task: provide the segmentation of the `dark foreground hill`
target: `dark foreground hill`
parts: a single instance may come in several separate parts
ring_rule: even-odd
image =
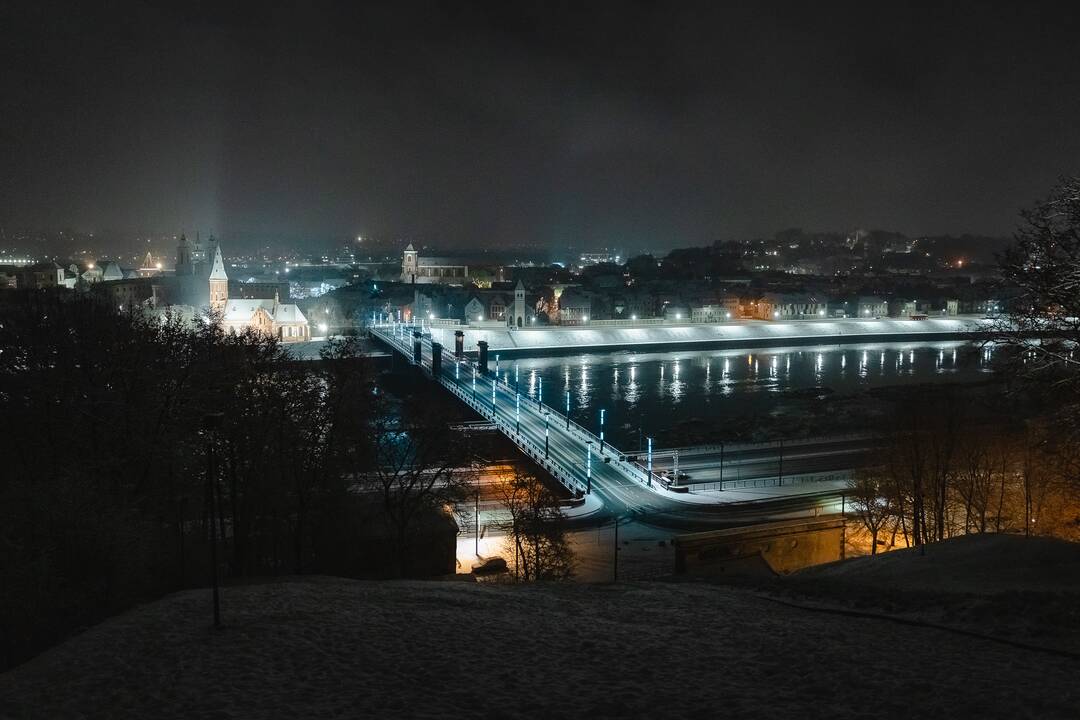
[[[818,584],[812,597],[698,583],[525,586],[406,582],[377,583],[327,578],[304,578],[226,588],[223,599],[225,627],[215,632],[209,628],[209,594],[203,590],[177,593],[107,621],[0,677],[0,716],[35,718],[116,717],[146,718],[443,717],[785,717],[802,718],[997,717],[1076,718],[1080,700],[1080,655],[1038,649],[1039,637],[1026,648],[942,629],[792,606],[798,604],[828,605],[827,587]],[[856,576],[881,559],[818,572]],[[1022,548],[1009,555],[1013,564],[1026,562]],[[979,586],[964,580],[966,593],[979,593]],[[872,595],[893,592],[883,585],[871,588]]]

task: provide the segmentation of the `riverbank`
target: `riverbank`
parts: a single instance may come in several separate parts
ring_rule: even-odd
[[[490,352],[498,351],[508,357],[572,351],[622,348],[763,347],[781,345],[864,342],[925,341],[966,338],[988,330],[990,321],[980,316],[930,317],[922,320],[884,319],[836,319],[777,321],[736,321],[720,324],[592,325],[513,329],[490,324],[430,327],[431,337],[451,352],[455,346],[455,332],[464,333],[464,350],[470,353],[476,352],[478,341],[487,341]]]

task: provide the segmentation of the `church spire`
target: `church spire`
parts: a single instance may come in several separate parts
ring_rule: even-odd
[[[210,305],[213,310],[223,312],[228,299],[228,279],[225,270],[220,246],[216,246],[214,253],[211,271],[209,277]]]

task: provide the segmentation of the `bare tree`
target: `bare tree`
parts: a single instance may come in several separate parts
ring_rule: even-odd
[[[871,537],[871,555],[877,554],[878,537],[895,513],[887,488],[888,480],[884,468],[866,468],[857,470],[850,484],[849,489],[852,506],[860,521]]]
[[[371,471],[361,476],[363,486],[378,493],[394,540],[395,562],[398,575],[403,576],[407,571],[406,562],[411,544],[411,535],[424,515],[434,512],[452,512],[468,495],[473,486],[476,470],[475,457],[466,437],[449,429],[441,398],[432,399],[413,397],[397,408],[388,407],[385,400],[372,416],[370,429],[374,456]]]
[[[1063,178],[1045,200],[1022,212],[1023,223],[1016,234],[1016,243],[1002,258],[1003,292],[1008,294],[1008,312],[995,324],[993,341],[1014,348],[1014,368],[1022,378],[1039,381],[1029,384],[1031,388],[1044,393],[1062,407],[1058,422],[1059,431],[1075,440],[1080,434],[1080,424],[1074,407],[1080,399],[1080,218],[1080,177]]]
[[[501,481],[498,487],[500,502],[510,515],[503,528],[508,532],[509,549],[513,551],[520,578],[526,581],[567,579],[573,575],[572,554],[565,536],[563,518],[558,498],[545,483],[534,474],[516,465],[513,475]]]

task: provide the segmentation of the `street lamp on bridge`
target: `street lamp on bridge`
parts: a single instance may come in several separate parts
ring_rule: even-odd
[[[546,412],[544,413],[545,427],[545,434],[544,438],[545,442],[544,449],[545,458],[548,458],[549,454],[549,421],[550,413]]]
[[[592,449],[591,451],[592,442],[591,440],[586,443],[587,450],[586,467],[587,488],[585,494],[591,494],[592,459]]]
[[[650,437],[647,438],[647,485],[651,486],[651,482],[653,462],[653,439]]]
[[[600,411],[600,422],[599,426],[600,428],[599,432],[600,444],[600,453],[603,457],[604,447],[604,429],[605,409],[601,408]]]

